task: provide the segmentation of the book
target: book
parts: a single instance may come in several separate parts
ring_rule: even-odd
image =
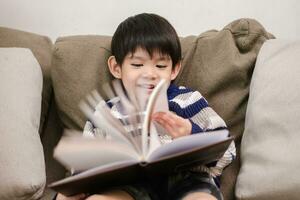
[[[207,132],[180,137],[169,143],[161,144],[159,137],[164,135],[157,132],[159,130],[151,121],[151,116],[153,112],[162,111],[168,109],[166,92],[168,85],[165,80],[162,80],[147,97],[140,91],[125,95],[124,91],[121,88],[120,83],[114,82],[114,88],[117,95],[127,113],[122,119],[118,119],[112,115],[110,109],[100,96],[95,92],[92,97],[87,98],[90,105],[83,103],[81,107],[83,111],[96,127],[106,130],[111,139],[101,138],[93,138],[83,137],[78,134],[72,134],[64,135],[54,150],[54,157],[69,170],[73,172],[74,174],[61,180],[51,183],[49,187],[67,196],[74,195],[78,193],[91,193],[113,187],[130,184],[140,180],[149,180],[156,176],[166,175],[188,169],[193,166],[201,164],[206,164],[221,158],[233,139],[229,134],[227,129]],[[92,109],[99,100],[103,103],[98,104],[98,114]],[[137,115],[143,108],[142,117]]]

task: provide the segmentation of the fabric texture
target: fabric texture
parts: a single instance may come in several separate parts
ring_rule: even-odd
[[[242,200],[270,200],[299,199],[300,193],[299,189],[300,181],[300,174],[298,173],[300,165],[299,151],[300,137],[299,131],[300,129],[300,94],[298,90],[300,85],[300,41],[288,41],[275,39],[266,42],[259,53],[251,84],[249,100],[246,117],[245,128],[241,146],[241,158],[242,164],[236,187],[236,196]]]
[[[39,132],[42,134],[48,113],[50,102],[52,96],[51,73],[50,69],[51,65],[51,61],[52,51],[53,45],[51,41],[48,37],[36,34],[4,27],[0,27],[0,47],[15,47],[28,48],[32,51],[34,55],[41,67],[43,76],[42,111],[41,115]]]
[[[21,48],[0,48],[0,104],[0,131],[1,135],[0,156],[0,200],[23,199],[37,199],[42,195],[46,180],[43,150],[40,140],[39,130],[41,109],[42,79],[42,73],[39,64],[30,50]]]
[[[110,54],[109,50],[110,46],[111,37],[101,36],[70,36],[56,39],[53,55],[52,66],[53,64],[52,73],[53,87],[60,117],[63,123],[64,127],[75,129],[80,129],[82,130],[86,120],[87,120],[78,107],[80,100],[84,99],[87,94],[96,89],[103,95],[105,95],[102,89],[103,85],[111,80],[110,77],[107,65],[107,60]]]
[[[181,40],[183,55],[183,68],[175,82],[178,85],[184,85],[200,92],[207,100],[212,108],[223,118],[227,125],[231,135],[235,136],[235,142],[237,150],[237,159],[223,171],[221,182],[221,189],[226,200],[234,199],[234,188],[240,165],[239,152],[241,139],[244,128],[244,123],[249,91],[249,86],[257,55],[263,43],[274,36],[266,31],[260,23],[252,19],[239,19],[232,22],[226,26],[220,31],[211,30],[196,36],[189,36]]]
[[[237,158],[230,166],[226,168],[222,176],[222,183],[221,188],[226,200],[234,199],[234,188],[239,168],[239,148],[244,126],[244,122],[249,92],[249,86],[257,55],[262,44],[267,40],[275,37],[268,33],[260,23],[252,19],[239,19],[229,24],[219,31],[208,31],[197,36],[190,36],[181,38],[182,51],[183,55],[182,70],[175,82],[178,85],[183,85],[199,92],[207,99],[213,109],[223,118],[227,125],[231,134],[236,137],[235,141],[237,148]],[[59,111],[59,115],[65,127],[79,129],[83,129],[86,119],[79,109],[78,104],[91,90],[95,89],[99,91],[101,95],[105,95],[102,88],[103,84],[111,79],[108,70],[107,63],[107,59],[110,55],[110,45],[111,37],[107,36],[88,36],[72,36],[59,38],[55,43],[55,49],[53,55],[53,60],[52,77],[55,97]]]

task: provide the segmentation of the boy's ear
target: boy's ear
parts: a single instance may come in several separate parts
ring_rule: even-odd
[[[181,62],[180,62],[176,64],[172,70],[171,76],[171,80],[174,80],[177,76],[179,73],[181,69],[181,65],[182,67]]]
[[[117,62],[115,56],[110,56],[108,59],[108,64],[110,72],[115,78],[120,79],[121,79],[121,67]]]

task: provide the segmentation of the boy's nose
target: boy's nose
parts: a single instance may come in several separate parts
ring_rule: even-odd
[[[158,76],[154,69],[149,69],[145,70],[145,72],[143,73],[143,77],[150,79],[156,79]]]

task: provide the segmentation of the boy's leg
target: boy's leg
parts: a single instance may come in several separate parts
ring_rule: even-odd
[[[193,192],[186,195],[186,196],[181,199],[184,200],[216,200],[218,199],[214,196],[213,196],[210,194],[203,192]]]
[[[89,196],[86,200],[134,200],[134,199],[131,195],[124,191],[120,190],[114,190],[101,194],[97,194]]]
[[[218,187],[215,183],[212,177],[205,173],[193,172],[187,171],[170,176],[169,185],[169,192],[168,200],[189,200],[202,199],[213,200],[211,199],[223,200],[223,196]]]
[[[156,195],[147,183],[140,182],[140,183],[118,187],[111,190],[100,192],[97,194],[92,195],[85,199],[90,200],[157,200]]]

